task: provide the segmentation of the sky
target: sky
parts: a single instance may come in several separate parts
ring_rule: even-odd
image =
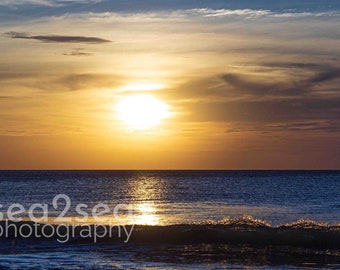
[[[0,0],[0,169],[315,169],[340,169],[340,0],[282,1],[214,0],[210,1],[190,0],[186,1],[124,0]],[[152,128],[142,130],[127,126],[117,115],[117,104],[125,98],[134,95],[146,95],[162,102],[168,109],[168,115]]]

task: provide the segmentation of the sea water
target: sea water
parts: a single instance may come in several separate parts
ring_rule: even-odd
[[[14,204],[21,204],[25,210],[19,215],[27,219],[30,206],[37,203],[47,205],[49,218],[59,217],[61,211],[65,209],[65,205],[60,205],[60,209],[53,207],[53,199],[60,194],[67,196],[70,200],[70,205],[64,213],[64,217],[78,217],[76,206],[80,204],[86,205],[83,209],[90,217],[95,206],[104,203],[111,211],[105,214],[111,218],[115,205],[122,204],[131,206],[132,218],[126,219],[126,223],[154,226],[162,226],[190,224],[220,224],[227,220],[260,220],[269,226],[275,227],[285,224],[292,224],[299,220],[308,220],[318,223],[324,223],[328,226],[338,226],[340,222],[340,171],[334,171],[0,171],[0,202],[3,219],[8,218],[8,209]],[[340,266],[339,256],[318,265],[317,260],[312,262],[302,260],[285,262],[284,259],[274,260],[253,259],[247,262],[247,257],[232,256],[233,252],[228,246],[228,254],[222,251],[227,247],[205,246],[201,244],[185,246],[144,245],[138,244],[92,245],[88,243],[76,245],[62,245],[55,243],[34,243],[17,241],[9,247],[8,243],[1,246],[0,267],[11,269],[122,269],[126,268],[135,269],[215,269],[243,269],[246,265],[251,269],[287,269],[305,267],[320,267],[334,269]],[[119,222],[112,218],[111,222]]]

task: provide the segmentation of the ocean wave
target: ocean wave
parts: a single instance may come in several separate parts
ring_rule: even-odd
[[[125,232],[118,226],[111,228],[111,237],[106,230],[104,225],[97,227],[100,236],[96,239],[82,235],[80,226],[65,244],[57,241],[58,237],[57,233],[52,233],[58,225],[49,224],[45,233],[51,237],[16,237],[13,233],[5,236],[1,230],[0,243],[0,254],[25,254],[40,254],[64,251],[66,256],[71,252],[75,254],[82,252],[101,254],[110,258],[115,254],[119,257],[129,256],[138,261],[173,262],[181,261],[187,263],[203,263],[227,262],[231,264],[264,265],[292,265],[302,267],[310,266],[315,267],[326,267],[330,269],[339,269],[340,263],[340,226],[302,219],[291,223],[272,227],[269,222],[257,219],[250,216],[244,216],[237,218],[231,218],[227,217],[219,221],[208,221],[198,224],[182,224],[162,226],[138,225],[126,225],[126,229],[131,232],[129,241],[125,242],[123,237],[118,237]],[[38,224],[31,222],[9,223],[14,228],[24,227],[23,233],[31,227]],[[69,225],[64,226],[61,234],[65,234]],[[99,225],[89,225],[93,230]],[[0,227],[5,225],[5,221],[1,221]],[[42,229],[38,226],[40,234]]]
[[[311,229],[327,229],[340,230],[340,224],[332,225],[326,222],[319,222],[309,219],[300,219],[296,221],[289,223],[281,224],[277,226],[272,226],[270,222],[261,219],[255,218],[249,215],[244,215],[240,217],[234,217],[232,218],[228,216],[218,221],[210,220],[205,221],[198,224],[217,225],[240,226],[266,227],[276,228],[280,228]]]
[[[273,226],[268,222],[248,216],[241,216],[243,217],[233,218],[227,217],[219,221],[206,221],[201,223],[195,224],[159,225],[122,225],[113,226],[93,224],[93,225],[87,224],[73,226],[69,224],[67,225],[39,224],[31,222],[12,222],[4,221],[0,222],[0,239],[4,239],[23,238],[29,241],[42,240],[54,240],[63,235],[71,234],[67,241],[74,242],[92,242],[94,236],[89,234],[85,237],[82,231],[86,225],[88,229],[101,235],[95,240],[104,243],[113,243],[122,242],[122,233],[130,234],[126,243],[158,243],[181,244],[201,243],[220,244],[247,244],[255,246],[289,246],[340,250],[340,225],[330,225],[326,223],[320,223],[312,220],[302,219],[292,223]],[[10,229],[8,233],[4,233],[6,225]],[[33,227],[36,233],[33,235]],[[43,236],[48,234],[48,238]],[[21,232],[22,238],[18,232]],[[69,227],[73,228],[72,232]]]

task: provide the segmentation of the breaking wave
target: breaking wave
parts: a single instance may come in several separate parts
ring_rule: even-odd
[[[325,222],[319,222],[309,219],[300,219],[297,221],[290,223],[283,224],[276,226],[272,226],[271,223],[265,220],[259,219],[253,217],[248,215],[244,215],[244,216],[232,218],[228,216],[218,221],[208,220],[199,224],[220,225],[231,225],[235,226],[244,225],[256,227],[262,227],[283,228],[287,228],[322,229],[336,229],[334,230],[340,229],[340,224],[336,225],[331,225]]]
[[[110,242],[115,243],[122,240],[118,238],[116,239],[111,235],[118,235],[122,227],[130,227],[131,233],[130,243],[174,243],[178,244],[199,243],[205,243],[240,244],[286,246],[297,246],[313,248],[323,248],[340,249],[340,224],[332,225],[325,223],[321,223],[307,219],[301,219],[293,223],[272,226],[269,222],[244,215],[246,216],[234,218],[227,217],[217,221],[208,220],[200,223],[192,224],[162,225],[139,225],[113,226],[109,227],[105,225],[86,225],[98,230],[100,227],[100,235],[104,235],[98,238],[101,242]],[[12,233],[4,235],[4,222],[0,222],[1,230],[0,239],[20,238],[20,236],[14,234],[13,226],[20,227],[26,227],[23,232],[31,230],[36,223],[30,222],[10,222],[11,224]],[[90,237],[83,237],[81,233],[82,225],[72,232],[72,236],[69,240],[74,243],[78,241],[83,242],[94,240]],[[47,224],[49,228],[39,228],[35,230],[44,230],[44,233],[49,235],[48,239],[53,240],[58,236],[55,228],[59,225]],[[22,237],[28,240],[44,240],[44,237],[35,237],[33,235]],[[68,232],[67,228],[73,225],[65,225],[62,229],[64,234]],[[111,232],[110,237],[108,232]]]
[[[117,250],[124,255],[128,254],[139,261],[173,262],[179,259],[186,263],[205,262],[223,262],[227,261],[232,264],[245,263],[252,265],[288,265],[322,267],[326,266],[331,269],[337,269],[340,265],[340,225],[331,225],[310,220],[302,219],[292,223],[272,227],[269,222],[248,216],[237,218],[231,218],[227,217],[219,221],[207,221],[197,224],[182,224],[163,226],[156,226],[138,225],[134,226],[129,242],[125,244],[122,238],[103,235],[94,243],[93,238],[82,238],[79,230],[71,237],[67,243],[61,244],[56,241],[57,235],[47,238],[42,237],[14,238],[12,234],[7,237],[1,236],[0,249],[4,252],[19,254],[24,254],[33,250],[37,252],[40,250],[52,252],[56,250],[65,250],[65,254],[81,251],[120,255]],[[24,225],[34,225],[30,222],[12,223],[18,227]],[[119,226],[110,228],[115,231],[111,235],[118,236]],[[1,221],[0,225],[5,225]],[[129,229],[133,228],[129,225]]]

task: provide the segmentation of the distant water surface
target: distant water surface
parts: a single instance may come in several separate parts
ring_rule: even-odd
[[[52,200],[56,194],[64,194],[70,197],[72,206],[66,215],[71,216],[76,215],[75,206],[80,203],[87,204],[89,213],[92,207],[99,203],[106,203],[112,208],[119,203],[133,204],[135,212],[135,223],[156,225],[160,224],[195,223],[210,220],[218,221],[228,216],[233,217],[248,215],[265,220],[274,225],[292,222],[302,218],[333,224],[340,223],[340,171],[335,171],[0,171],[0,202],[3,206],[3,212],[11,203],[22,203],[27,209],[34,203],[44,203],[49,204],[50,216],[57,215],[58,211],[54,210],[51,205]]]

